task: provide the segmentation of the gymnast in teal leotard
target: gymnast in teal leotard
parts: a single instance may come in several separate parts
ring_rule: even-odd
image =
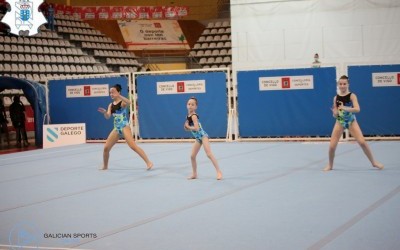
[[[118,133],[121,136],[123,136],[123,128],[129,125],[129,123],[127,119],[127,108],[123,108],[122,105],[122,101],[121,101],[116,104],[112,103],[111,104],[111,113],[114,118],[114,128]]]
[[[198,141],[201,145],[202,143],[202,138],[204,137],[208,137],[208,135],[203,129],[200,122],[199,121],[199,116],[195,113],[190,115],[189,114],[186,118],[189,126],[194,126],[193,118],[191,117],[196,116],[198,121],[198,125],[199,129],[197,130],[191,130],[192,135],[193,135],[197,142]]]
[[[329,162],[324,169],[324,171],[329,171],[333,169],[333,164],[336,148],[341,137],[343,135],[344,129],[348,129],[350,133],[356,140],[371,163],[374,168],[383,169],[384,165],[375,160],[369,147],[365,140],[354,114],[360,112],[360,108],[357,97],[354,93],[349,92],[349,82],[347,76],[341,76],[337,84],[338,85],[339,93],[334,97],[332,111],[336,121],[332,132],[329,149]]]
[[[344,129],[349,129],[350,126],[355,119],[355,114],[346,110],[342,108],[338,109],[338,113],[336,118],[338,122],[342,125]],[[342,106],[342,107],[353,108],[353,103],[351,99],[351,97],[352,93],[349,93],[343,96],[338,94],[336,97],[336,107],[338,108]]]
[[[127,106],[131,104],[130,100],[121,95],[121,85],[117,84],[110,88],[110,97],[112,98],[113,102],[109,104],[107,110],[103,108],[98,108],[98,111],[103,114],[106,119],[109,119],[112,115],[114,119],[114,126],[113,130],[109,134],[104,147],[103,156],[103,166],[99,169],[103,170],[107,170],[108,166],[109,154],[111,149],[119,139],[120,137],[124,137],[129,147],[133,150],[145,161],[147,170],[150,170],[153,166],[153,164],[148,158],[144,151],[135,143],[129,124],[127,117]]]
[[[219,168],[218,163],[211,151],[208,134],[204,131],[199,121],[199,117],[196,113],[198,102],[195,97],[191,97],[187,103],[188,114],[185,121],[184,128],[186,131],[190,131],[196,140],[193,146],[191,156],[192,170],[193,170],[192,174],[188,179],[197,179],[197,164],[196,157],[201,147],[203,147],[208,157],[211,161],[216,169],[217,175],[217,180],[222,180],[222,173]]]

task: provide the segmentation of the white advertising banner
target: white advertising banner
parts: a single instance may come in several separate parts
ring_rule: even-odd
[[[82,85],[66,86],[66,96],[67,98],[88,97],[92,97],[109,96],[109,85],[107,84],[96,84],[92,85]]]
[[[161,82],[157,82],[157,95],[170,94],[178,94],[199,93],[205,93],[206,91],[205,80],[186,80],[184,81],[175,81]]]
[[[261,91],[284,90],[290,90],[309,89],[313,89],[314,87],[313,80],[313,76],[311,75],[305,75],[304,76],[300,76],[266,77],[260,77],[259,80],[259,90]]]
[[[372,73],[372,83],[373,87],[385,87],[396,86],[400,86],[400,72],[386,72],[382,73]]]
[[[86,143],[86,128],[85,123],[79,123],[75,124],[61,124],[43,125],[43,148],[50,148],[71,145],[82,144]]]
[[[118,23],[125,42],[129,50],[151,50],[174,49],[180,49],[185,50],[190,48],[177,20],[141,20],[123,21],[119,20]]]

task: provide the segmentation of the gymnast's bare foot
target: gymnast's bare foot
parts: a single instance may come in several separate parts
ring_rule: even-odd
[[[190,176],[186,178],[189,180],[197,179],[197,174],[193,174]]]
[[[378,162],[374,162],[373,165],[373,167],[378,168],[380,170],[381,170],[385,167],[384,166],[382,163]]]
[[[333,168],[330,164],[326,164],[328,165],[322,170],[326,172],[328,171],[331,171]]]
[[[218,171],[220,172],[217,172],[217,180],[221,180],[222,178],[222,172]]]
[[[104,166],[104,165],[100,167],[99,170],[107,170],[108,168],[108,166]]]
[[[151,170],[153,168],[153,164],[154,163],[151,162],[147,163],[146,171],[147,170]]]

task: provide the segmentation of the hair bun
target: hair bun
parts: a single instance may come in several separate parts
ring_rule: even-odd
[[[116,84],[112,87],[114,88],[119,92],[121,92],[122,88],[120,84]]]

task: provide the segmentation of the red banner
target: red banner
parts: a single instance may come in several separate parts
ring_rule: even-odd
[[[59,14],[64,15],[65,13],[65,8],[66,6],[62,4],[54,4],[54,9],[56,14]]]
[[[139,19],[150,19],[150,7],[139,7]]]
[[[83,20],[84,19],[95,19],[96,17],[96,11],[97,7],[82,7]]]
[[[125,18],[128,19],[137,19],[139,14],[138,13],[138,7],[132,6],[127,6],[125,7],[124,8]]]
[[[164,12],[164,8],[162,7],[150,7],[150,13],[151,17],[149,18],[154,19],[161,19],[165,18]]]
[[[97,8],[96,19],[110,19],[111,13],[110,7],[99,7]]]
[[[65,6],[64,11],[65,15],[72,15],[73,13],[73,7],[71,6]]]
[[[184,17],[188,15],[188,7],[186,6],[117,6],[68,6],[61,4],[55,4],[55,13],[58,14],[72,15],[79,18],[92,20],[95,19],[107,20],[134,19],[176,19]]]
[[[29,104],[29,106],[25,106],[26,119],[25,123],[26,127],[26,131],[35,131],[34,120],[34,113],[32,108]]]
[[[177,10],[178,17],[183,17],[188,15],[188,7],[184,7],[180,6],[182,7],[177,7],[176,6]]]
[[[82,7],[72,7],[73,15],[76,19],[77,18],[83,19],[83,14]]]
[[[125,17],[124,7],[120,6],[114,6],[109,8],[111,8],[110,14],[111,13],[110,19],[124,19]]]
[[[165,10],[165,18],[177,18],[178,16],[177,7],[166,7]]]
[[[31,106],[29,105],[24,105],[25,109],[25,128],[27,132],[31,131],[35,131],[34,118],[34,112]],[[8,122],[7,123],[8,131],[15,131],[15,129],[13,125],[12,124],[9,112],[9,107],[6,107],[6,112],[8,119],[7,118]]]

